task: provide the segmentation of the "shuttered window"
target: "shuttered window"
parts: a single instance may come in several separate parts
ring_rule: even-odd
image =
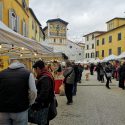
[[[26,37],[28,36],[28,24],[26,24],[25,20],[23,20],[22,25],[22,35]]]
[[[3,4],[4,3],[0,2],[0,18],[1,22],[3,18]]]
[[[26,35],[28,38],[28,24],[26,24]]]
[[[17,32],[20,33],[20,19],[18,15],[17,18]]]
[[[26,36],[26,24],[24,20],[23,19],[22,25],[22,29],[23,33],[22,31],[23,34],[21,35]]]
[[[9,9],[9,27],[16,32],[20,29],[18,27],[19,23],[18,25],[19,21],[18,23],[19,19],[16,18],[18,18],[16,14],[13,9]]]

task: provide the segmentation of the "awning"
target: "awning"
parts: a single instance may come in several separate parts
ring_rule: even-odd
[[[112,55],[109,56],[104,58],[102,61],[103,62],[112,61],[113,60],[117,60],[117,56],[112,54]]]
[[[36,57],[41,57],[42,59],[42,56],[62,56],[59,54],[57,54],[53,52],[53,48],[51,47],[50,47],[43,45],[40,43],[36,41],[23,36],[15,32],[9,28],[4,24],[0,21],[0,55],[7,55],[13,58],[32,58],[38,56]]]

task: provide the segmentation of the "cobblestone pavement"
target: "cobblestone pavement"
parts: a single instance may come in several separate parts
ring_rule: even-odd
[[[105,84],[101,83],[96,80],[96,75],[92,76],[90,76],[90,80],[88,81],[86,81],[83,79],[81,84],[78,84],[78,90],[77,94],[74,98],[74,102],[73,105],[66,105],[66,97],[57,95],[58,103],[59,103],[58,110],[58,115],[55,119],[50,122],[50,125],[125,125],[125,91],[119,88],[118,87],[117,82],[114,80],[113,79],[111,84],[110,82],[111,88],[110,90],[105,87]]]

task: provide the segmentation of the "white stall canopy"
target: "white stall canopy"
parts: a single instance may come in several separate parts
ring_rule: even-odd
[[[54,53],[53,51],[53,48],[45,46],[40,43],[36,41],[23,36],[15,32],[9,28],[4,24],[0,21],[0,55],[7,55],[14,58],[30,58],[38,56],[40,57],[45,56],[53,56],[53,57],[57,56],[61,56],[62,55],[58,53]]]
[[[125,58],[125,52],[121,53],[118,57],[118,59],[122,59]]]
[[[103,62],[111,61],[116,60],[117,60],[117,56],[112,54],[112,55],[109,56],[104,58],[102,61]]]

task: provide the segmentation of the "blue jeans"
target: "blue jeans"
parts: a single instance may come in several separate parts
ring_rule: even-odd
[[[0,125],[28,125],[28,111],[26,110],[27,111],[16,113],[4,113],[0,112]]]

